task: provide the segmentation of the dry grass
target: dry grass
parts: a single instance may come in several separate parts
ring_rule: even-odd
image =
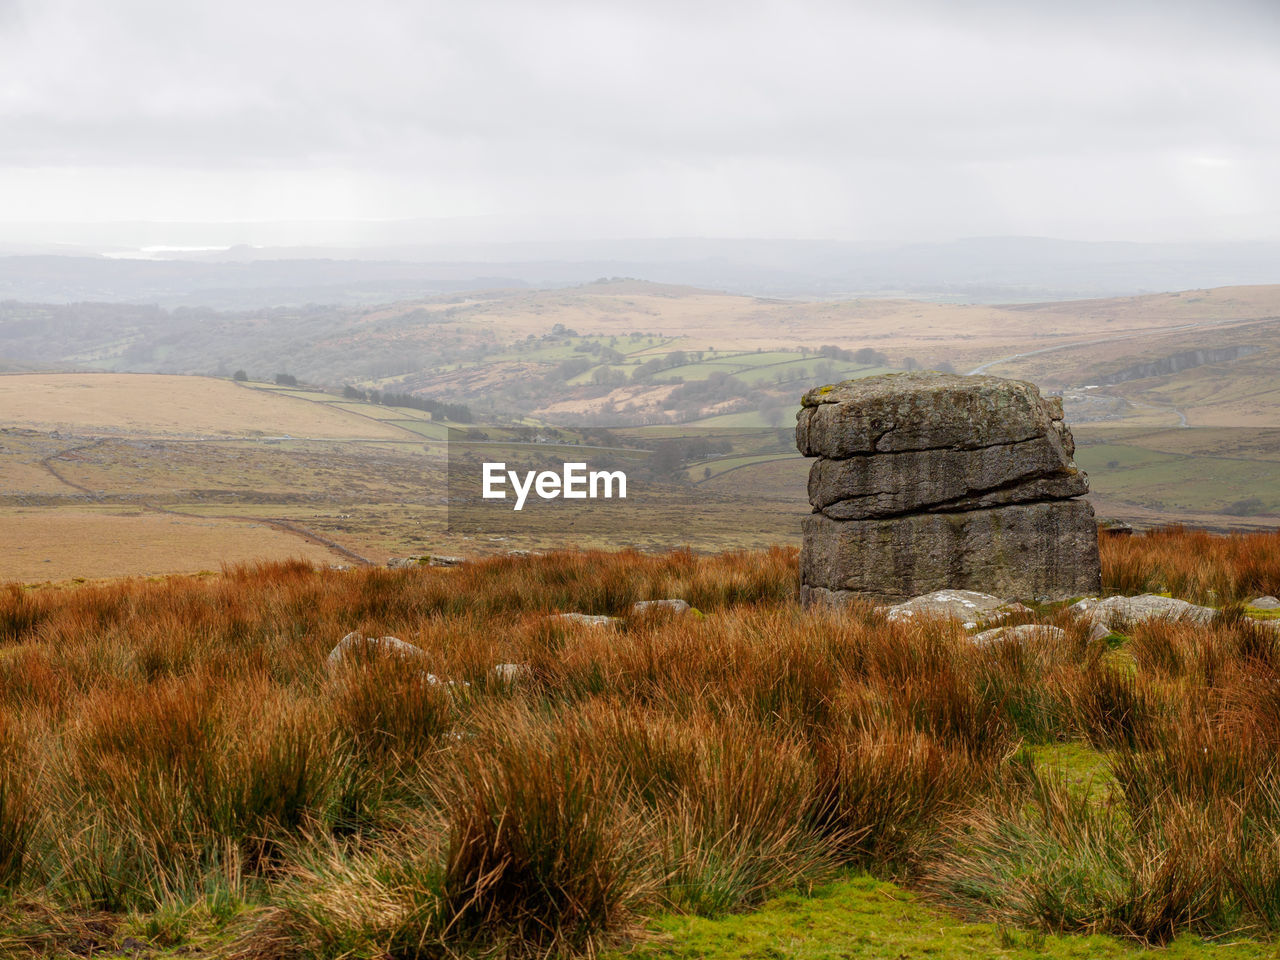
[[[238,564],[266,558],[284,560],[296,556],[318,564],[350,562],[322,545],[269,526],[232,519],[167,516],[159,514],[102,509],[64,508],[23,508],[0,513],[0,542],[7,545],[0,553],[0,580],[53,581],[80,578],[91,579],[218,570],[223,564]]]
[[[1175,597],[1216,605],[1235,600],[1242,601],[1261,595],[1280,595],[1280,532],[1240,534],[1224,536],[1170,526],[1131,538],[1104,538],[1101,544],[1104,583],[1111,592],[1133,594],[1145,592],[1168,593]]]
[[[228,380],[201,377],[129,374],[15,374],[0,376],[0,424],[32,429],[117,436],[210,435],[232,436],[289,435],[301,437],[406,439],[405,431],[329,406],[240,386]]]
[[[1280,648],[1273,633],[1228,615],[1210,628],[1165,624],[1139,628],[1125,650],[1113,651],[1062,613],[1046,615],[1067,630],[1058,642],[975,649],[955,624],[888,624],[870,606],[837,613],[796,608],[794,550],[712,556],[571,552],[437,569],[319,571],[301,562],[237,567],[216,578],[129,582],[58,591],[11,588],[0,595],[0,909],[6,949],[55,953],[76,937],[111,942],[130,929],[161,945],[185,943],[201,923],[229,931],[244,957],[589,955],[657,909],[716,914],[748,908],[783,890],[805,890],[850,866],[901,879],[975,914],[1045,929],[1107,932],[1158,944],[1181,932],[1274,931],[1280,917]],[[1021,744],[1087,740],[1109,751],[1116,790],[1092,796],[1035,768]],[[365,659],[329,673],[325,655],[352,629],[418,644],[425,660]],[[1123,547],[1128,566],[1157,563],[1185,532],[1135,538]],[[702,615],[631,617],[635,599],[685,597]],[[569,610],[622,616],[607,628],[546,620],[546,613]],[[531,676],[513,685],[491,674],[495,663],[528,663]],[[1211,539],[1224,557],[1251,554]]]

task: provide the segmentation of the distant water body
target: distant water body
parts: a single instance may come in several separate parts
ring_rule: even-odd
[[[201,254],[226,252],[230,250],[231,246],[146,246],[135,249],[100,251],[101,255],[113,259],[159,260],[176,259],[182,259],[183,254],[199,253]]]

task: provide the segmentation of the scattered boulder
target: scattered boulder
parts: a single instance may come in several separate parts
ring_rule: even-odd
[[[493,666],[490,674],[501,684],[514,685],[532,680],[532,671],[529,665],[522,663],[504,663]]]
[[[328,656],[327,665],[331,674],[340,669],[348,660],[381,656],[397,658],[407,662],[425,662],[429,655],[420,648],[391,636],[373,638],[361,636],[359,632],[353,631],[341,639]],[[470,682],[442,679],[424,670],[420,673],[430,685],[442,684],[446,686],[453,697],[459,688],[471,687]]]
[[[427,653],[420,648],[391,636],[375,637],[363,637],[359,632],[353,631],[342,638],[328,656],[328,665],[331,670],[341,666],[345,661],[357,657],[392,656],[407,660],[427,660]],[[432,676],[432,682],[438,682],[436,677]]]
[[[1040,642],[1062,640],[1066,635],[1065,631],[1055,626],[1039,624],[1024,624],[1020,625],[999,627],[981,632],[971,639],[975,646],[982,647],[997,643],[1012,642]]]
[[[1089,642],[1094,642],[1104,639],[1112,634],[1112,630],[1108,625],[1098,622],[1094,622],[1091,627],[1088,637]]]
[[[450,567],[459,565],[465,562],[465,558],[455,556],[437,555],[412,555],[405,557],[392,557],[386,562],[389,568],[397,568],[427,565],[435,567]]]
[[[564,622],[583,624],[600,627],[617,625],[622,622],[621,618],[602,615],[592,615],[575,612],[552,614],[547,619]]]
[[[968,629],[1005,618],[1013,613],[1028,610],[1020,604],[1012,604],[998,597],[974,591],[945,589],[926,594],[884,608],[887,620],[894,622],[923,617],[935,617],[959,620]]]
[[[632,613],[638,615],[646,615],[664,612],[678,615],[688,613],[692,608],[685,600],[676,598],[662,599],[639,601],[632,605]]]
[[[1079,497],[1088,491],[1087,478],[1073,463],[1074,441],[1063,421],[1061,398],[1043,398],[1033,384],[993,377],[914,372],[852,380],[808,392],[797,418],[797,447],[815,460],[808,479],[812,514],[804,520],[801,559],[801,602],[837,600],[837,593],[891,602],[942,588],[985,589],[1007,596],[1057,599],[1099,592],[1101,584],[1094,509]]]
[[[1263,610],[1271,610],[1280,609],[1280,600],[1273,596],[1268,595],[1252,599],[1247,602],[1246,606],[1256,609]]]
[[[1103,521],[1099,527],[1099,534],[1103,537],[1115,538],[1132,536],[1134,531],[1133,527],[1128,523],[1116,521]]]
[[[1212,621],[1217,613],[1213,608],[1196,605],[1183,600],[1151,594],[1146,594],[1134,597],[1114,596],[1103,599],[1091,598],[1082,599],[1068,609],[1095,625],[1107,628],[1108,632],[1129,627],[1153,619],[1165,619],[1206,624]]]

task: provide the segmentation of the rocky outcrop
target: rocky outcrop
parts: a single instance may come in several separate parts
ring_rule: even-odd
[[[805,520],[801,566],[802,600],[833,600],[844,594],[892,601],[942,588],[973,588],[1004,596],[1054,599],[1098,593],[1100,582],[1096,527],[1091,506],[1078,498],[1088,490],[1086,477],[1073,464],[1074,444],[1058,398],[1043,399],[1033,384],[993,377],[906,373],[849,381],[808,392],[797,420],[797,447],[815,460],[808,479],[813,514]]]

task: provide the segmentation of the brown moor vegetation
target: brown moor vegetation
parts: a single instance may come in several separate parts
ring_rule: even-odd
[[[12,585],[0,594],[0,946],[7,953],[90,952],[129,935],[163,948],[215,930],[224,951],[247,957],[299,957],[587,954],[632,932],[654,910],[727,913],[855,868],[894,878],[965,914],[1043,930],[1104,932],[1156,944],[1185,932],[1274,934],[1280,913],[1280,635],[1241,616],[1239,599],[1280,589],[1280,536],[1217,537],[1176,530],[1103,542],[1108,590],[1163,589],[1223,606],[1211,627],[1159,622],[1099,641],[1064,611],[1044,608],[1036,616],[1065,628],[1064,640],[976,648],[954,622],[889,623],[869,605],[838,614],[797,608],[792,550],[717,555],[566,552],[440,568],[319,570],[299,562],[232,568],[221,576],[36,589]],[[397,636],[424,649],[434,684],[417,662],[371,658],[328,673],[327,652],[348,631]],[[1035,763],[1029,745],[1074,741],[1106,755],[1107,782],[1083,787]],[[632,616],[633,600],[682,596],[698,610],[683,616]],[[623,616],[616,628],[551,621],[546,614],[572,610]],[[528,663],[529,677],[511,682],[492,673],[496,663]]]

